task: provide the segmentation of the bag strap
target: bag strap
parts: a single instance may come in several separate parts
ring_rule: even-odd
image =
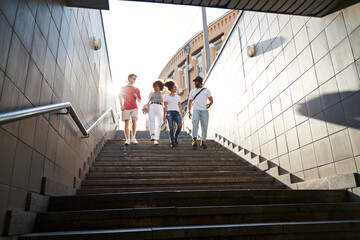
[[[193,101],[194,101],[197,96],[205,89],[207,88],[203,88],[194,96]]]

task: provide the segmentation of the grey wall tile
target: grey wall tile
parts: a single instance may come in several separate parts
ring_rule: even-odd
[[[34,141],[35,132],[36,122],[36,118],[34,117],[23,120],[21,120],[19,126],[19,132],[18,136],[20,140],[21,140],[28,145],[28,146],[33,147]]]
[[[4,0],[0,1],[0,8],[1,10],[4,14],[12,27],[13,25],[15,20],[16,12],[18,4],[18,0]]]
[[[27,189],[29,180],[30,172],[31,161],[32,153],[32,149],[21,141],[18,141],[16,149],[16,151],[14,163],[14,170],[12,175],[12,179],[11,186],[23,189]]]
[[[45,65],[44,77],[45,79],[48,83],[51,88],[53,88],[53,86],[55,79],[55,74],[56,62],[54,57],[52,53],[51,52],[50,48],[47,48],[46,54]]]
[[[49,127],[47,143],[46,148],[46,158],[47,158],[52,161],[55,162],[56,158],[57,146],[58,138],[58,134],[53,127]]]
[[[0,94],[2,91],[3,86],[4,82],[5,76],[3,72],[3,71],[0,70]]]
[[[26,0],[27,3],[32,14],[35,19],[36,16],[37,9],[39,1],[40,0]]]
[[[64,4],[63,0],[59,1],[54,1],[53,4],[52,9],[51,7],[52,16],[54,20],[55,24],[58,30],[59,28],[60,30],[63,14],[63,4]],[[84,24],[86,24],[90,21],[86,21],[86,23]]]
[[[358,123],[359,121],[360,111],[360,107],[359,109],[358,104],[360,101],[360,92],[358,92],[354,94],[347,98],[342,102],[343,104],[346,120],[348,125],[351,126]]]
[[[311,117],[321,112],[323,108],[321,98],[320,92],[317,88],[316,90],[309,94],[306,98],[306,105],[308,112],[308,116]]]
[[[355,165],[355,160],[354,158],[350,158],[348,159],[343,160],[336,162],[335,161],[335,166],[337,174],[344,174],[353,173],[357,171],[356,164]]]
[[[4,71],[5,71],[6,65],[8,59],[8,55],[10,47],[11,38],[12,34],[12,29],[6,18],[2,12],[0,10],[0,42],[1,42],[0,46],[0,50],[2,54],[2,56],[0,59],[0,69]]]
[[[357,172],[360,172],[360,155],[359,157],[355,157],[355,161],[357,169]]]
[[[10,193],[9,198],[8,209],[11,210],[25,210],[27,194],[27,191],[20,189],[14,188],[10,188]]]
[[[12,176],[14,159],[15,159],[15,154],[17,139],[10,134],[6,131],[4,129],[0,128],[0,160],[1,158],[0,165],[0,183],[8,186],[10,185]]]
[[[48,37],[49,30],[50,24],[51,14],[49,9],[45,1],[44,0],[40,0],[39,3],[37,12],[36,17],[36,22],[38,25],[41,32],[45,39],[49,38]]]
[[[46,44],[47,44],[45,39],[41,33],[40,30],[37,25],[35,25],[34,32],[34,39],[31,51],[31,56],[33,60],[36,64],[39,69],[40,69],[41,73],[45,73],[45,69],[46,53],[47,48]]]
[[[30,52],[33,36],[35,21],[35,20],[25,0],[20,0],[19,3],[16,17],[14,29],[16,33],[27,50],[29,52]]]
[[[358,124],[353,127],[349,128],[348,127],[348,131],[352,148],[354,155],[355,156],[360,155],[360,124]]]
[[[329,134],[332,134],[346,128],[346,122],[343,108],[341,103],[339,103],[331,107],[324,111],[324,116]]]
[[[44,156],[35,151],[33,151],[32,157],[30,174],[29,181],[29,189],[37,193],[40,193],[41,191],[42,181],[42,177],[44,170]]]
[[[328,132],[325,120],[323,113],[321,113],[316,115],[312,118],[310,118],[310,124],[312,136],[314,141],[315,141],[324,137],[328,135]]]
[[[343,130],[330,136],[330,141],[334,158],[335,161],[337,161],[351,157],[353,154],[349,136],[347,130]]]
[[[47,140],[49,125],[45,118],[43,116],[40,116],[36,117],[36,128],[34,140],[34,149],[35,149],[42,154],[45,155],[46,146],[47,144]]]
[[[18,37],[14,34],[12,38],[10,51],[9,53],[9,57],[6,70],[6,73],[8,76],[20,90],[22,92],[24,91],[25,87],[26,78],[28,67],[30,57],[28,53],[20,41]]]
[[[332,78],[321,86],[319,88],[321,96],[322,103],[323,109],[326,109],[331,106],[335,104],[340,101],[340,96],[337,84],[335,78]]]
[[[322,165],[330,163],[334,161],[333,158],[332,151],[330,143],[329,138],[324,138],[320,140],[315,142],[314,143],[315,155],[316,155],[318,166],[322,166]]]
[[[30,60],[25,90],[25,95],[34,106],[38,106],[40,97],[43,77],[40,71],[32,60]]]
[[[47,41],[48,45],[48,46],[54,57],[55,59],[57,55],[57,52],[59,44],[60,34],[59,36],[59,31],[56,26],[53,20],[51,18],[50,22],[49,33]]]

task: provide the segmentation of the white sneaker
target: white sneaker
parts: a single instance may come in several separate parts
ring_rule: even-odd
[[[154,140],[154,145],[159,145],[158,141],[156,140]]]
[[[153,135],[151,135],[151,141],[154,141],[155,140],[155,136]]]
[[[125,143],[123,144],[126,145],[130,145],[130,139],[126,139]]]
[[[132,138],[131,142],[134,144],[138,144],[138,141],[134,138]]]

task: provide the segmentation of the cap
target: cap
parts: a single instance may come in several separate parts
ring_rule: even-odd
[[[200,82],[202,84],[203,79],[201,78],[203,77],[198,76],[192,81],[195,82]]]

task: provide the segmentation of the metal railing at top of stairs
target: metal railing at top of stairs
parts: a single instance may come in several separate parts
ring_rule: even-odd
[[[110,108],[106,111],[87,129],[86,129],[84,125],[81,121],[78,115],[73,107],[70,102],[65,102],[63,103],[53,104],[36,107],[25,109],[8,112],[4,113],[0,113],[0,125],[13,122],[24,119],[44,114],[61,110],[66,110],[66,113],[58,113],[61,114],[70,114],[76,124],[84,137],[88,137],[90,132],[104,119],[109,112],[111,113],[113,122],[116,123],[116,122],[112,108]]]

